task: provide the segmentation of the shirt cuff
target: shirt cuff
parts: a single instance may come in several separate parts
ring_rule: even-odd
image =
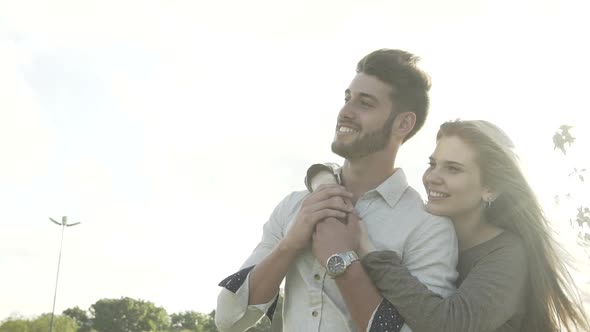
[[[316,175],[321,171],[327,171],[333,174],[335,178],[337,183],[341,183],[339,175],[337,171],[339,165],[332,163],[326,163],[322,164],[314,164],[308,168],[304,181],[307,188],[309,192],[313,192],[311,185],[313,178]]]
[[[368,324],[367,328],[367,332],[399,332],[404,325],[404,320],[399,313],[391,303],[385,299],[383,299],[380,304],[374,312]]]
[[[233,274],[221,281],[218,285],[235,294],[235,300],[243,304],[236,307],[246,307],[246,311],[257,310],[266,315],[271,321],[278,302],[278,293],[273,299],[266,303],[251,305],[248,304],[249,290],[249,274],[255,266],[255,265],[247,267]]]
[[[243,269],[229,276],[220,282],[218,285],[225,288],[235,294],[247,279],[247,277],[252,269],[256,266],[254,265]]]

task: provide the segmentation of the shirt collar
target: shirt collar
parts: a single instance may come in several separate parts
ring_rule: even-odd
[[[388,204],[392,208],[396,205],[399,200],[408,187],[407,178],[402,168],[397,168],[394,173],[378,186],[374,189],[368,191],[367,193],[377,192]],[[333,168],[333,172],[337,179],[339,184],[342,184],[341,177],[342,166],[337,168]]]

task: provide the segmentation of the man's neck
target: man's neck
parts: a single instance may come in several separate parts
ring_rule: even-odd
[[[343,180],[343,183],[347,190],[353,193],[353,203],[364,193],[377,187],[395,172],[394,166],[395,156],[385,154],[376,153],[359,159],[351,160],[346,160],[343,166],[341,175]]]

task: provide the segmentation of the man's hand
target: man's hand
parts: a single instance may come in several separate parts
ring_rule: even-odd
[[[359,244],[361,237],[361,222],[354,212],[348,213],[347,223],[343,223],[334,218],[329,218],[316,225],[316,230],[313,234],[313,240],[312,247],[314,255],[324,267],[327,260],[333,254],[351,251],[357,251],[359,248]]]
[[[315,191],[305,198],[293,224],[281,242],[283,246],[290,250],[300,251],[308,246],[310,243],[312,235],[316,227],[317,223],[327,218],[346,218],[347,213],[354,211],[353,207],[344,202],[352,198],[353,194],[349,192],[342,186],[335,184],[329,185],[322,185]]]

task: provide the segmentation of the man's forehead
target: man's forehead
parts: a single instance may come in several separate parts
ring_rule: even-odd
[[[392,88],[387,84],[378,79],[377,77],[363,73],[358,73],[353,79],[345,91],[351,94],[365,94],[372,95],[376,97],[384,96],[388,96],[392,93]]]

